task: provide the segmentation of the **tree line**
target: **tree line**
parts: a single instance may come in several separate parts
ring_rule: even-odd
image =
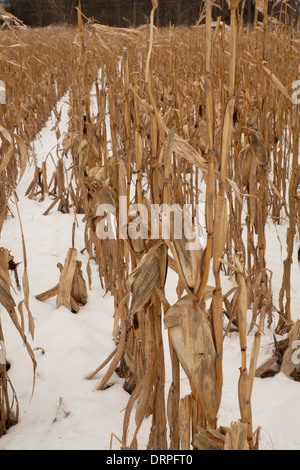
[[[119,27],[136,26],[147,23],[149,18],[152,4],[151,0],[81,0],[82,10],[86,17],[93,18],[99,23]],[[76,9],[79,0],[10,0],[10,11],[29,26],[45,26],[54,23],[65,23],[72,24],[76,23],[77,14]],[[188,25],[195,24],[199,19],[206,0],[160,0],[155,19],[157,26],[167,26],[171,23],[177,25],[184,24]],[[290,0],[286,3],[275,0],[269,0],[269,10],[282,19],[287,15],[295,20],[299,18],[299,0]],[[229,12],[226,0],[216,0],[213,9],[214,20],[221,16],[224,21],[229,20]],[[240,2],[245,22],[254,22],[255,0],[245,0]]]

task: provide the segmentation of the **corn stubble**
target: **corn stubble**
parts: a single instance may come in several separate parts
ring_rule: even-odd
[[[89,22],[84,24],[78,7],[78,29],[71,48],[71,68],[69,127],[51,179],[48,184],[46,164],[36,172],[27,193],[30,198],[53,198],[47,214],[57,205],[57,210],[84,214],[88,285],[92,288],[91,263],[96,263],[102,288],[114,296],[113,338],[117,346],[110,355],[87,379],[93,378],[108,365],[96,389],[106,389],[115,370],[124,380],[124,387],[130,395],[124,415],[122,449],[137,449],[139,432],[145,419],[151,417],[151,427],[146,449],[242,450],[259,448],[259,429],[253,430],[251,398],[260,346],[260,336],[265,324],[275,325],[278,333],[289,332],[293,326],[291,310],[291,263],[295,234],[299,227],[299,109],[291,101],[291,83],[297,79],[297,55],[299,39],[292,25],[277,23],[266,14],[267,2],[259,4],[265,19],[254,27],[244,25],[239,14],[240,0],[228,0],[230,27],[219,20],[212,25],[210,0],[206,2],[205,25],[158,29],[154,27],[154,15],[159,3],[153,0],[149,26],[135,29],[116,29]],[[184,218],[183,205],[190,204],[192,216],[191,230],[195,230],[197,205],[202,201],[205,208],[205,220],[202,229],[207,244],[192,251],[185,248],[192,240],[174,238],[173,223],[169,237],[163,231],[162,215],[158,221],[159,237],[151,238],[151,222],[146,228],[130,209],[131,204],[178,204],[179,217]],[[223,386],[223,341],[233,325],[239,331],[241,354],[240,378],[237,391],[241,418],[227,426],[219,425],[218,418]],[[57,295],[57,307],[63,305],[75,313],[88,301],[88,292],[74,246],[74,221],[72,246],[60,271],[60,283],[36,298],[42,301]],[[287,236],[287,255],[277,309],[273,298],[272,273],[267,267],[265,227],[269,217],[276,226],[283,218],[289,221]],[[104,221],[97,211],[99,204],[112,204],[116,214],[118,239],[99,239],[96,225]],[[170,306],[165,294],[166,279],[170,268],[178,275],[177,302]],[[171,385],[166,392],[164,328],[167,332],[171,365]],[[127,212],[126,220],[147,231],[148,239],[135,239],[123,219]],[[187,376],[191,393],[182,397],[180,387],[182,373]],[[247,355],[247,336],[254,329],[255,333],[252,353]],[[229,292],[223,292],[222,279],[225,274],[233,284]],[[91,113],[91,89],[95,95],[97,111]],[[7,153],[12,145],[7,135],[3,144]],[[283,369],[289,371],[290,349]],[[287,54],[279,54],[284,43]],[[211,272],[214,286],[208,284]],[[253,315],[248,328],[249,310]],[[124,205],[120,196],[128,197]],[[69,40],[62,36],[63,44]]]
[[[35,373],[37,365],[34,353],[29,343],[28,334],[34,339],[35,325],[29,302],[30,292],[28,279],[26,246],[22,226],[22,220],[18,205],[18,198],[15,190],[28,165],[36,161],[30,144],[45,124],[53,107],[69,86],[66,73],[61,72],[68,69],[68,57],[75,31],[59,28],[54,31],[39,30],[21,31],[9,30],[0,32],[0,78],[6,85],[6,103],[0,104],[0,233],[7,216],[13,216],[10,206],[16,207],[20,225],[20,236],[23,248],[23,268],[22,283],[19,282],[19,262],[14,261],[13,253],[2,247],[0,249],[0,304],[7,312],[20,335],[33,364],[33,394],[35,383]],[[6,433],[7,429],[18,422],[19,406],[16,394],[8,375],[8,364],[4,346],[1,349],[0,380],[0,436]],[[16,305],[14,298],[16,288],[23,291],[23,299]],[[0,342],[4,345],[4,338],[0,320]],[[15,276],[15,288],[11,278],[11,273]],[[27,312],[28,324],[26,324],[24,308]],[[7,14],[1,7],[0,14]],[[36,171],[38,182],[42,181]],[[32,197],[36,188],[32,187]]]

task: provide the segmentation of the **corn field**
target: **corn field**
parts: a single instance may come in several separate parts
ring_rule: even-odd
[[[257,380],[273,377],[281,372],[292,381],[300,382],[299,369],[292,358],[300,338],[300,315],[292,307],[293,286],[292,265],[300,235],[299,108],[299,25],[280,22],[267,14],[268,1],[256,2],[264,21],[245,26],[239,13],[240,0],[227,0],[231,23],[212,22],[212,2],[208,0],[195,26],[158,28],[153,23],[159,0],[153,0],[149,24],[135,29],[106,27],[84,17],[78,5],[78,27],[35,28],[0,31],[0,78],[6,85],[6,100],[0,107],[0,233],[9,218],[17,216],[23,259],[15,259],[13,250],[0,247],[0,437],[18,426],[20,407],[5,354],[8,345],[1,326],[1,318],[7,313],[22,340],[33,367],[33,397],[37,386],[38,358],[31,344],[35,337],[35,313],[31,306],[33,296],[42,306],[54,298],[57,310],[63,307],[71,314],[83,313],[96,282],[113,301],[111,316],[111,335],[114,345],[109,356],[101,358],[97,369],[86,372],[87,384],[97,379],[96,394],[107,393],[113,374],[118,374],[128,397],[122,423],[122,435],[115,436],[122,451],[140,449],[139,434],[145,421],[150,423],[145,449],[153,450],[258,450],[260,441],[259,417],[252,414],[252,394]],[[29,167],[33,177],[24,197],[48,205],[43,216],[48,217],[58,210],[64,218],[71,214],[70,245],[63,264],[58,264],[57,283],[42,292],[30,285],[27,269],[29,262],[17,188]],[[239,333],[240,365],[237,392],[240,416],[225,423],[218,420],[227,372],[224,366],[225,342],[234,330]],[[60,150],[48,156],[40,165],[32,143],[40,133],[53,109],[56,117],[55,136],[63,142]],[[269,268],[267,257],[269,226],[276,233],[283,224],[286,228],[286,256],[282,264],[282,279]],[[68,92],[68,129],[62,137],[59,130],[61,115],[54,106]],[[260,365],[261,339],[267,330],[275,333],[271,357]],[[171,286],[178,301],[169,303],[166,282],[171,275],[176,282]],[[83,230],[84,247],[76,244],[78,230]],[[187,380],[190,392],[182,396],[182,377]],[[171,382],[167,389],[166,369],[170,365]],[[98,109],[91,113],[91,93]],[[91,278],[95,266],[99,279]],[[279,287],[274,295],[274,278]]]

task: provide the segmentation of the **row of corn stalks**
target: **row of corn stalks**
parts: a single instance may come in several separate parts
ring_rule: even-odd
[[[70,128],[64,142],[65,160],[72,158],[71,177],[74,187],[69,193],[70,205],[85,214],[85,248],[89,257],[87,271],[89,276],[91,262],[97,262],[102,287],[113,295],[115,305],[113,335],[116,347],[108,359],[87,378],[92,378],[110,363],[97,389],[104,389],[115,370],[124,378],[124,388],[130,393],[121,440],[123,448],[138,448],[137,436],[145,418],[151,415],[152,424],[147,449],[167,449],[204,448],[257,448],[259,435],[252,428],[251,395],[259,350],[260,336],[266,318],[269,326],[276,321],[277,332],[287,332],[293,323],[290,309],[291,257],[299,216],[298,183],[299,124],[298,107],[292,103],[292,83],[298,78],[297,59],[297,35],[292,27],[277,24],[265,15],[263,23],[254,28],[243,25],[237,13],[238,1],[229,3],[231,14],[230,28],[219,21],[211,27],[211,2],[207,2],[205,27],[155,29],[153,23],[157,2],[153,1],[151,21],[147,28],[119,30],[91,24],[84,26],[80,15],[77,43],[82,48],[74,66],[74,82],[71,88]],[[161,234],[157,239],[151,236],[152,226],[131,207],[177,204],[182,217],[184,204],[191,205],[192,225],[196,223],[196,208],[205,200],[204,246],[190,251],[186,249],[187,240]],[[241,373],[238,390],[241,415],[240,421],[229,428],[218,427],[217,420],[223,385],[223,340],[233,322],[239,328],[241,348]],[[289,220],[286,261],[278,305],[273,300],[272,275],[267,266],[265,228],[268,217],[277,225],[284,219]],[[117,238],[99,239],[97,228],[105,219],[98,209],[104,203],[114,207]],[[171,306],[165,296],[165,284],[169,268],[178,274],[178,302]],[[172,365],[172,382],[166,399],[164,329],[168,331],[169,352]],[[181,367],[190,381],[191,394],[182,398],[180,392]],[[149,236],[137,238],[122,225],[127,211],[127,222],[138,225],[140,232]],[[247,362],[247,335],[253,328],[257,330],[249,365]],[[233,288],[223,293],[221,281],[223,271],[233,281]],[[90,98],[92,84],[98,107],[97,113],[90,114]],[[129,443],[128,430],[135,405],[135,430]],[[252,309],[252,319],[247,330],[247,310]],[[214,278],[214,286],[207,285],[211,270]],[[284,44],[288,44],[286,54],[280,53]]]

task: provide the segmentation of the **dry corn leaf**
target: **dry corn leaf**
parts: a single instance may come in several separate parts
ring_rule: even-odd
[[[288,335],[289,341],[289,345],[284,354],[280,370],[282,372],[287,376],[290,376],[296,368],[295,360],[292,359],[295,354],[295,344],[300,344],[300,320],[297,320],[293,326],[291,330]]]
[[[280,91],[290,102],[292,101],[292,97],[285,86],[282,83],[271,71],[269,68],[264,65],[263,64],[263,69],[271,79],[275,85]]]
[[[191,395],[188,395],[180,400],[179,423],[179,427],[180,449],[183,450],[190,450],[191,442]]]
[[[17,314],[15,308],[15,303],[10,292],[10,280],[8,283],[9,276],[8,271],[9,255],[8,250],[1,248],[0,253],[0,302],[8,312],[13,323],[21,337],[24,343],[24,345],[32,361],[34,377],[33,382],[33,386],[32,393],[34,392],[35,384],[35,375],[37,364],[34,354],[31,347],[28,342],[24,329],[24,324],[22,320],[22,325],[20,325]]]
[[[3,276],[1,270],[0,271],[0,302],[2,305],[9,313],[14,311],[15,306],[15,302],[10,292],[10,284],[7,283],[5,278]]]
[[[248,143],[241,151],[238,158],[239,158],[239,173],[242,179],[244,184],[247,184],[250,176],[250,170],[252,165],[252,161],[254,157],[249,144]]]
[[[160,251],[159,249],[161,242],[150,249],[149,252],[144,255],[138,265],[130,275],[127,282],[127,285],[132,294],[130,310],[133,315],[140,310],[147,304],[160,280]]]
[[[200,398],[203,412],[210,426],[214,427],[216,424],[217,416],[220,404],[220,393],[217,382],[216,367],[216,354],[214,350],[212,354],[206,353],[196,359],[195,363],[192,367],[192,379]]]
[[[86,305],[87,301],[87,288],[85,280],[83,276],[82,270],[81,268],[82,264],[79,260],[78,262],[77,260],[76,267],[73,279],[72,292],[71,294],[78,306],[82,306]]]
[[[250,380],[248,375],[247,372],[241,372],[238,385],[238,394],[239,404],[242,422],[248,425],[250,423],[251,417],[250,391]]]
[[[219,404],[219,393],[216,381],[216,355],[209,324],[204,314],[200,309],[193,306],[190,299],[188,297],[181,299],[172,307],[167,311],[166,318],[167,316],[166,324],[175,324],[178,320],[178,315],[180,315],[178,326],[170,326],[168,330],[170,339],[179,359],[182,367],[190,381],[196,389],[199,395],[205,415],[210,422],[214,422]],[[208,389],[210,397],[206,396]]]
[[[200,286],[202,273],[201,271],[203,252],[198,236],[192,225],[191,221],[188,215],[183,211],[179,205],[173,205],[171,210],[175,213],[173,219],[169,212],[168,216],[164,211],[162,214],[162,221],[163,227],[169,228],[169,233],[171,244],[168,243],[171,249],[176,250],[173,254],[175,261],[180,264],[179,268],[189,289],[195,292],[198,292]],[[162,231],[162,237],[164,237],[164,228]]]
[[[250,139],[250,147],[254,156],[255,156],[257,163],[262,167],[264,167],[268,164],[269,160],[269,155],[268,150],[265,144],[261,135],[257,132],[251,132],[249,137]]]
[[[35,327],[34,320],[31,312],[29,303],[30,291],[28,278],[27,265],[27,257],[25,241],[22,224],[21,218],[19,210],[18,201],[16,193],[14,191],[14,196],[18,215],[21,233],[24,264],[24,271],[22,279],[23,290],[24,294],[24,303],[28,313],[29,329],[32,338],[34,339],[34,335]]]
[[[216,209],[214,227],[213,252],[213,272],[215,273],[219,270],[220,264],[220,259],[223,253],[227,236],[228,223],[227,210],[227,203],[225,197],[219,196],[218,194],[216,204]]]
[[[18,147],[19,147],[20,163],[20,175],[19,179],[21,179],[25,171],[27,163],[29,158],[28,151],[27,147],[24,141],[21,137],[16,134],[15,133],[15,137]]]
[[[232,135],[233,125],[233,117],[235,102],[235,97],[230,97],[226,105],[225,114],[222,128],[221,151],[221,163],[220,161],[221,169],[221,181],[225,181],[227,170],[227,162],[229,158],[229,153]]]

